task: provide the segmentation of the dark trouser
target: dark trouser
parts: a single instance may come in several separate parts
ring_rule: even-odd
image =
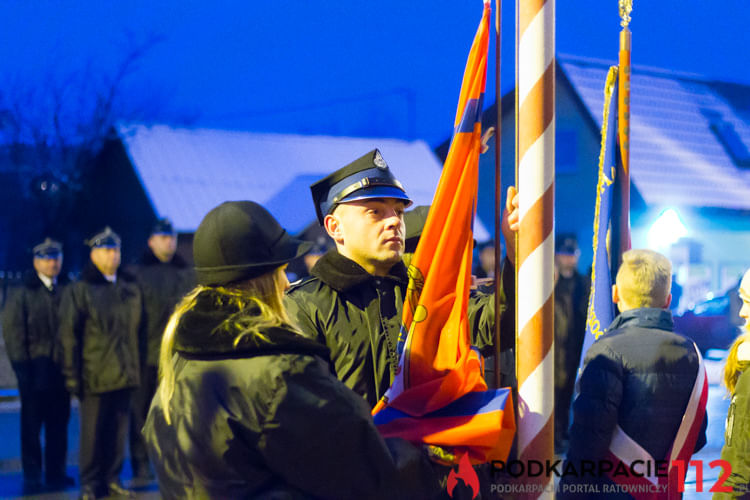
[[[43,426],[45,439],[44,458],[44,466],[45,478],[48,483],[60,481],[65,476],[68,430],[68,423],[70,415],[70,397],[59,374],[47,377],[44,383],[45,387],[40,387],[39,380],[17,373],[19,382],[19,390],[21,402],[20,426],[21,438],[21,453],[24,481],[37,482],[42,480],[42,449],[40,441],[40,435]]]
[[[130,446],[131,464],[134,477],[141,476],[149,473],[149,462],[145,442],[141,433],[154,395],[156,390],[158,379],[158,367],[151,365],[147,365],[141,373],[141,385],[132,391],[132,410],[130,416]]]
[[[132,389],[123,389],[104,393],[84,395],[80,402],[81,431],[80,436],[80,486],[90,488],[95,492],[106,492],[107,483],[118,482],[124,459],[131,393]]]
[[[569,418],[574,389],[574,381],[562,387],[556,387],[554,397],[554,420],[555,448],[561,452],[567,451],[562,448],[567,444],[569,436]]]

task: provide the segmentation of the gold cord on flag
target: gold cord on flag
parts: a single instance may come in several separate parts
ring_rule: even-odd
[[[621,19],[621,24],[620,22],[622,28],[627,28],[631,20],[631,14],[632,10],[633,0],[619,0],[619,11]]]
[[[593,284],[596,279],[597,260],[598,246],[606,242],[599,242],[600,213],[602,201],[601,197],[606,187],[613,183],[616,175],[616,169],[614,165],[604,165],[607,148],[607,139],[611,97],[614,90],[618,75],[618,68],[614,66],[609,69],[605,85],[605,89],[600,151],[598,180],[593,231],[593,255],[591,281]],[[595,302],[595,287],[592,286],[589,297],[587,323],[597,340],[604,332],[602,326],[596,317]],[[610,177],[606,177],[608,167],[610,172]]]

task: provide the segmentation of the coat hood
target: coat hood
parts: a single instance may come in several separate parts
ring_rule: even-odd
[[[212,358],[247,357],[280,353],[296,353],[319,356],[329,361],[329,349],[313,340],[304,337],[298,333],[289,325],[284,325],[262,329],[259,335],[243,335],[247,329],[246,325],[260,312],[258,307],[254,305],[241,309],[228,302],[225,295],[213,289],[207,289],[200,292],[193,307],[184,314],[180,320],[175,335],[175,350],[189,358]]]

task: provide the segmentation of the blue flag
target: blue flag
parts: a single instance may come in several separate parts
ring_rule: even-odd
[[[593,255],[591,283],[585,334],[578,371],[579,376],[582,371],[584,358],[588,349],[610,324],[614,318],[614,307],[611,294],[613,279],[611,271],[611,254],[608,250],[608,234],[611,222],[613,193],[618,179],[619,165],[619,154],[617,154],[617,134],[618,94],[617,67],[611,67],[606,79],[604,107],[601,135],[601,145],[595,214],[593,232]]]

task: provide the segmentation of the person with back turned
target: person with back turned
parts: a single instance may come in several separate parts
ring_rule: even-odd
[[[378,434],[366,403],[331,374],[328,348],[301,335],[285,312],[282,293],[289,284],[285,272],[286,264],[310,250],[310,244],[291,237],[263,207],[249,200],[222,203],[207,214],[196,231],[193,243],[198,286],[183,299],[170,319],[163,338],[160,363],[161,380],[143,431],[164,499],[244,498],[269,499],[408,499],[432,497],[438,486],[430,462],[421,456],[419,450],[403,440],[385,440]]]
[[[625,252],[612,289],[612,297],[620,312],[605,332],[588,350],[579,384],[580,392],[573,405],[573,420],[565,470],[572,468],[561,480],[561,498],[600,498],[605,491],[608,498],[632,498],[625,488],[633,480],[653,484],[654,498],[675,498],[678,484],[662,482],[669,473],[679,474],[679,470],[670,470],[675,455],[688,462],[692,453],[701,449],[706,442],[705,400],[701,399],[706,374],[698,349],[693,341],[674,331],[670,306],[671,264],[665,256],[650,250],[636,249]],[[663,488],[668,486],[675,489],[668,494]]]

